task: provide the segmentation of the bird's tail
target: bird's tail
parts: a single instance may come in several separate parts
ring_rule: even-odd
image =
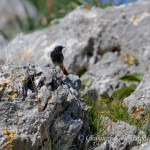
[[[64,75],[68,75],[68,72],[63,64],[59,66],[62,71],[63,71]]]

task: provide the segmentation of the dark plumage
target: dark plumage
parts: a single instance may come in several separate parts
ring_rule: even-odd
[[[53,63],[53,64],[59,66],[62,71],[63,71],[64,75],[68,75],[68,73],[66,69],[65,68],[64,64],[63,63],[64,57],[62,51],[64,47],[62,46],[56,46],[53,51],[52,50],[50,57],[51,55],[51,59]]]
[[[52,52],[51,53],[51,57],[52,61],[54,64],[55,65],[62,65],[63,63],[64,55],[63,57],[62,49],[65,47],[61,46],[56,46]]]

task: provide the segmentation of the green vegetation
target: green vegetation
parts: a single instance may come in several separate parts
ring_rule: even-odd
[[[120,78],[119,79],[119,80],[126,81],[135,81],[140,82],[143,78],[144,74],[141,74],[135,73],[133,74],[128,74]]]
[[[81,90],[85,85],[90,79],[91,78],[89,78],[82,80],[81,86]]]
[[[139,65],[139,60],[138,59],[134,59],[134,63],[135,65]]]
[[[90,133],[91,131],[93,135],[94,134],[102,136],[107,128],[109,126],[105,125],[107,126],[102,125],[101,121],[102,121],[100,116],[105,116],[109,117],[112,121],[117,122],[118,120],[123,121],[131,125],[134,125],[138,127],[142,130],[146,132],[148,138],[149,136],[150,116],[150,109],[147,109],[144,114],[142,114],[140,119],[138,119],[134,116],[128,113],[128,111],[126,107],[122,104],[123,100],[131,94],[136,88],[136,86],[130,86],[128,87],[124,87],[115,91],[111,96],[107,98],[101,99],[99,101],[95,100],[92,101],[89,94],[88,93],[83,96],[84,102],[89,106],[91,106],[91,109],[88,114],[90,123]],[[121,77],[120,80],[127,81],[138,81],[138,82],[142,80],[143,75],[139,74],[132,74]],[[144,126],[147,122],[147,126],[146,127]],[[83,86],[85,83],[85,81],[83,81]]]
[[[59,18],[63,17],[74,9],[78,6],[80,5],[84,5],[87,9],[89,9],[94,5],[98,7],[104,8],[108,6],[114,5],[114,0],[110,0],[108,1],[104,4],[103,5],[102,0],[71,0],[37,0],[26,0],[32,3],[37,9],[40,17],[43,16],[45,16],[49,22],[50,21],[53,19],[58,18]],[[121,0],[119,4],[119,5],[123,3],[124,1],[125,0]]]
[[[80,77],[86,72],[86,68],[85,67],[81,67],[77,72],[76,75],[78,75]]]
[[[80,5],[84,5],[86,9],[89,9],[94,5],[101,8],[104,8],[108,6],[114,5],[113,0],[106,1],[108,2],[104,4],[103,5],[101,0],[73,0],[75,1],[69,0],[26,0],[33,4],[37,10],[38,14],[36,18],[31,18],[28,13],[26,8],[24,7],[26,11],[27,17],[27,19],[23,21],[18,17],[17,16],[15,17],[17,25],[17,28],[11,25],[9,27],[13,29],[10,31],[6,31],[0,30],[0,32],[8,41],[12,39],[15,34],[17,34],[18,31],[17,31],[19,27],[19,30],[25,33],[29,33],[34,31],[37,30],[41,29],[50,25],[53,25],[52,20],[56,19],[57,18],[61,18],[63,17],[74,9],[78,6]],[[123,0],[119,3],[122,4],[123,2]],[[138,63],[137,61],[134,63]]]

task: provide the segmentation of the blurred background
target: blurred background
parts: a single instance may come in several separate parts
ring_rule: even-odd
[[[43,28],[50,25],[58,23],[58,18],[61,18],[80,5],[84,5],[87,9],[89,9],[93,6],[97,6],[98,7],[103,8],[114,5],[126,4],[130,2],[135,2],[138,0],[1,0],[0,11],[0,21],[1,19],[0,26],[0,35],[1,35],[8,41],[9,41],[20,32],[29,33]]]

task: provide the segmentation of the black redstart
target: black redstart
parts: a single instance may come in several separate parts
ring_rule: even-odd
[[[52,51],[50,56],[51,56],[52,61],[54,65],[59,66],[62,71],[63,71],[64,75],[68,75],[68,73],[64,66],[63,62],[64,58],[62,51],[64,47],[62,46],[56,46],[53,51]]]

